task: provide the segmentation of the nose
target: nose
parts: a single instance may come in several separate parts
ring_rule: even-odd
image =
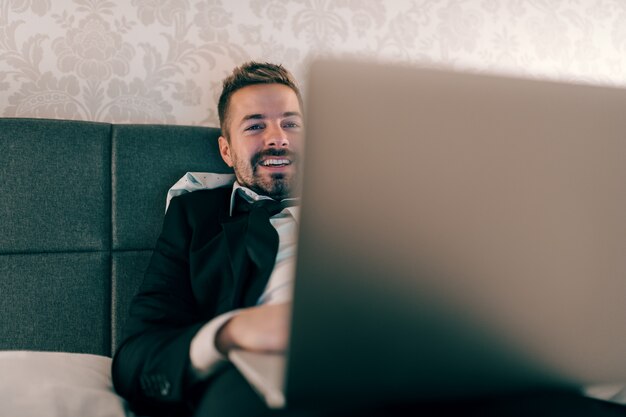
[[[289,140],[287,134],[285,130],[280,123],[269,123],[266,129],[266,147],[276,147],[280,148],[289,146]]]

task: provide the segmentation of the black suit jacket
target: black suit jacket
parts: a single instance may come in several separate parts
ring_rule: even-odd
[[[247,215],[229,216],[232,187],[198,191],[173,198],[165,216],[163,227],[141,287],[132,301],[124,339],[114,356],[112,372],[113,383],[117,391],[128,400],[133,408],[139,411],[159,414],[168,413],[182,414],[189,410],[193,388],[189,372],[190,368],[189,349],[191,341],[199,329],[208,321],[220,314],[238,308],[254,305],[266,285],[275,263],[259,260],[249,254],[245,244],[245,232],[247,225]],[[278,234],[271,237],[277,248]]]

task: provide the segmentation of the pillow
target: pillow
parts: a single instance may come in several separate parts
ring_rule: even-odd
[[[184,176],[177,181],[168,191],[166,199],[166,212],[170,201],[174,197],[186,193],[204,189],[212,189],[232,185],[235,180],[235,174],[223,174],[200,172],[187,172]]]
[[[114,392],[110,376],[111,358],[96,355],[56,352],[13,351],[0,351],[0,416],[39,417],[124,417],[133,415],[127,409],[125,401]]]

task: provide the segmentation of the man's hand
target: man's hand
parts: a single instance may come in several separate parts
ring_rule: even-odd
[[[218,332],[216,336],[216,347],[223,354],[227,354],[230,349],[237,348],[253,351],[274,352],[281,352],[286,350],[288,338],[291,303],[283,303],[285,304],[264,305],[249,308],[241,312],[228,321]]]

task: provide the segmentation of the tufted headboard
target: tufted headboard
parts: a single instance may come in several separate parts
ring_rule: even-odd
[[[129,302],[140,283],[161,227],[167,189],[188,171],[227,173],[232,172],[222,161],[217,147],[218,128],[162,125],[127,125],[59,120],[0,118],[0,349],[18,349],[78,352],[111,356],[119,342]]]

